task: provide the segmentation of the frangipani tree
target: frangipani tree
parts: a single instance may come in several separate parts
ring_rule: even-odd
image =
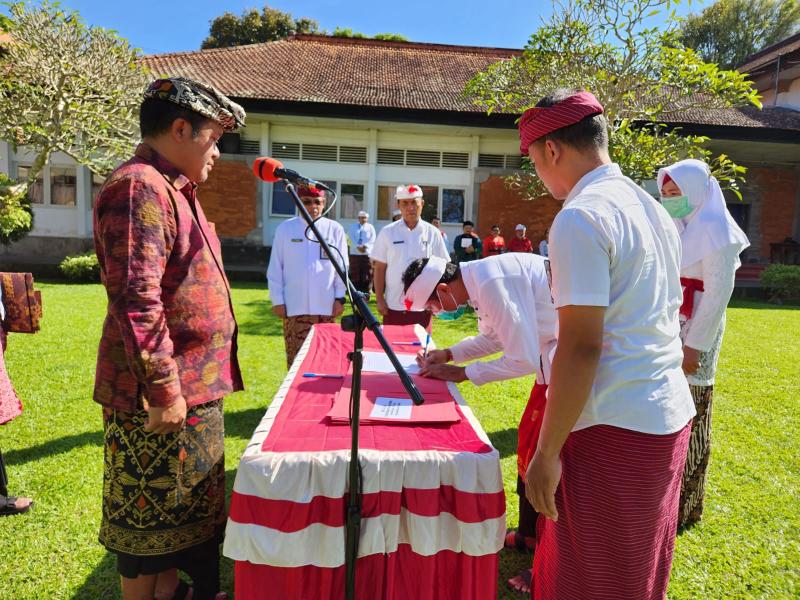
[[[659,167],[689,156],[708,161],[719,180],[738,193],[737,184],[746,170],[723,155],[713,157],[706,147],[707,137],[681,134],[679,130],[668,128],[663,121],[691,110],[739,107],[747,105],[760,106],[757,93],[745,75],[706,63],[694,52],[678,44],[676,29],[679,21],[674,12],[675,0],[564,0],[556,3],[552,18],[531,36],[521,56],[496,63],[474,77],[467,85],[465,94],[488,112],[519,113],[532,106],[543,96],[557,88],[581,88],[593,92],[604,106],[610,125],[610,153],[626,174],[639,182],[652,179]],[[546,191],[525,160],[523,171],[509,177],[508,183],[532,198],[542,195]]]
[[[14,149],[24,146],[35,154],[25,186],[35,181],[52,153],[61,152],[102,176],[131,154],[138,138],[138,110],[148,74],[140,62],[140,53],[114,32],[103,28],[87,26],[76,12],[66,12],[57,4],[45,0],[39,7],[17,2],[9,5],[9,16],[0,20],[0,31],[8,34],[0,52],[0,139],[9,142]],[[0,223],[4,213],[19,214],[27,201],[24,192],[20,197],[19,188],[0,183]],[[0,224],[0,240],[7,242],[17,237],[9,229]],[[22,219],[14,218],[16,231],[25,226]]]

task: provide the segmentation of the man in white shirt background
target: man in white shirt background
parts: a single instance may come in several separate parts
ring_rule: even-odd
[[[536,452],[527,471],[526,494],[544,518],[534,560],[533,596],[539,600],[587,597],[626,600],[662,600],[666,594],[674,547],[681,476],[685,460],[694,408],[683,371],[678,316],[682,295],[679,273],[681,249],[677,231],[668,214],[652,197],[624,175],[609,158],[607,123],[602,106],[590,92],[563,89],[541,100],[520,118],[521,153],[529,155],[537,174],[553,196],[565,202],[550,228],[549,249],[554,304],[558,312],[558,333],[545,413]]]
[[[304,220],[298,216],[281,223],[276,230],[273,242],[267,275],[273,312],[283,320],[287,367],[291,365],[313,324],[331,322],[343,312],[346,293],[345,286]],[[316,226],[333,251],[336,259],[345,267],[348,263],[348,251],[344,229],[340,224],[325,217],[320,218],[325,209],[326,197],[323,190],[307,186],[298,186],[298,194],[311,217],[316,220]]]
[[[377,307],[383,318],[383,325],[397,325],[420,324],[425,328],[430,328],[431,314],[429,310],[410,309],[404,305],[402,275],[406,268],[414,259],[436,256],[449,261],[449,255],[440,232],[437,228],[421,219],[424,202],[422,190],[418,185],[398,185],[395,194],[397,209],[401,211],[401,218],[387,225],[379,232],[371,256],[374,262],[374,284]]]
[[[443,238],[446,247],[449,252],[452,251],[447,233],[441,228],[441,220],[437,217],[431,218],[431,224],[439,230]]]
[[[349,230],[350,248],[350,279],[358,290],[365,293],[369,293],[372,282],[372,268],[370,256],[376,239],[376,232],[374,226],[368,222],[369,216],[367,212],[362,210],[357,214],[358,221],[350,226]]]

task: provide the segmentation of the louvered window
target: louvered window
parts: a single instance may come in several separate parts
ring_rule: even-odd
[[[339,149],[339,162],[350,163],[367,163],[367,147],[353,147],[341,146]]]
[[[465,169],[469,167],[469,153],[447,152],[442,152],[442,167],[449,168],[458,168]]]
[[[241,138],[239,148],[241,154],[246,154],[257,155],[261,153],[260,148],[260,142],[255,140],[248,140]]]
[[[271,146],[272,148],[271,155],[276,158],[283,159],[300,159],[300,144],[296,143],[291,143],[273,142]]]
[[[333,162],[337,162],[337,146],[309,144],[302,144],[302,156],[303,160],[307,160]]]
[[[378,148],[377,159],[378,164],[395,165],[405,165],[405,151],[401,149],[396,149]]]
[[[522,155],[505,155],[505,162],[506,168],[511,169],[520,169],[522,165]]]
[[[478,163],[479,167],[496,168],[504,168],[504,156],[496,154],[479,154],[479,158]]]
[[[441,166],[441,153],[432,151],[408,150],[406,152],[406,166],[416,166],[439,167]]]

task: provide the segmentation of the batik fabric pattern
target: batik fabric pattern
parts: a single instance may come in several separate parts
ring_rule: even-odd
[[[108,550],[139,556],[154,556],[179,552],[211,540],[220,540],[225,521],[225,487],[223,401],[219,400],[190,408],[187,413],[186,426],[179,432],[161,435],[144,431],[149,414],[144,408],[132,413],[104,407],[104,479],[102,517],[99,540]]]
[[[686,462],[682,477],[678,519],[678,527],[686,527],[701,521],[703,511],[707,472],[709,463],[711,448],[711,425],[713,390],[713,386],[702,386],[690,385],[690,389],[695,405],[697,413],[693,421]]]
[[[331,323],[335,320],[332,316],[322,315],[296,315],[298,316],[288,317],[283,320],[284,336],[287,364],[287,368],[291,368],[293,362],[297,354],[305,341],[312,326],[321,323]]]
[[[98,350],[94,397],[99,404],[134,413],[145,398],[151,406],[170,406],[182,395],[189,406],[212,401],[243,388],[237,357],[237,331],[228,282],[223,269],[220,242],[196,198],[196,185],[147,145],[143,144],[137,148],[135,157],[121,166],[106,181],[97,198],[94,214],[94,243],[109,303]]]

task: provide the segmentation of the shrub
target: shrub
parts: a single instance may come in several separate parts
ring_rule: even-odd
[[[800,300],[800,265],[793,265],[773,264],[766,268],[761,275],[761,282],[770,292],[772,301],[796,301]]]
[[[96,254],[91,251],[81,255],[67,256],[60,264],[60,269],[69,281],[78,282],[84,281],[95,282],[100,282],[100,272],[99,263]]]

